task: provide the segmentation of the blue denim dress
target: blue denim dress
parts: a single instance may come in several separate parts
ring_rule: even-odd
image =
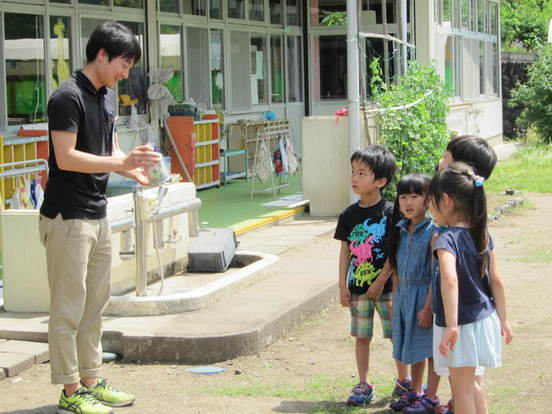
[[[400,282],[393,301],[393,358],[407,364],[413,364],[432,356],[432,327],[422,328],[417,321],[417,314],[425,305],[432,278],[432,260],[430,244],[432,235],[438,230],[429,218],[417,224],[415,230],[412,234],[408,232],[409,219],[403,219],[397,225],[400,229],[400,240],[397,252],[397,270]]]

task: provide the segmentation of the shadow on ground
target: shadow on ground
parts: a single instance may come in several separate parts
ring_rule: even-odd
[[[290,401],[283,401],[277,406],[272,408],[272,411],[282,413],[311,413],[324,410],[324,413],[331,414],[344,414],[348,412],[360,408],[358,407],[347,406],[345,402],[323,401],[301,401],[294,400]],[[394,413],[388,406],[391,400],[388,398],[384,398],[368,405],[373,409],[378,409],[375,411],[371,409],[370,414],[383,414]]]
[[[54,414],[58,412],[58,406],[56,405],[47,405],[49,406],[44,406],[32,409],[9,411],[4,412],[1,414]]]

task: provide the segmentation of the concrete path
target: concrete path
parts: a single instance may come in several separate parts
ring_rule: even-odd
[[[127,361],[151,362],[156,361],[171,361],[183,363],[207,363],[221,361],[243,355],[252,354],[279,338],[284,332],[303,320],[325,308],[336,296],[337,270],[335,266],[338,250],[336,242],[331,239],[335,225],[335,219],[313,219],[307,216],[301,216],[294,220],[244,234],[239,237],[240,249],[260,251],[279,255],[278,268],[271,276],[245,289],[224,298],[207,308],[191,312],[153,317],[107,317],[104,323],[104,350],[120,354]],[[46,314],[21,314],[5,312],[0,314],[0,338],[41,342],[47,342],[47,324],[48,318]]]

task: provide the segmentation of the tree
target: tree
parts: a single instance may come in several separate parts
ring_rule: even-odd
[[[522,84],[518,83],[516,87],[512,92],[512,98],[509,105],[513,106],[520,105],[523,109],[517,123],[523,128],[532,128],[538,135],[541,140],[548,143],[552,143],[552,124],[550,121],[552,118],[552,46],[542,47],[537,56],[537,60],[528,68],[528,81]]]
[[[532,51],[546,43],[549,22],[552,17],[552,0],[503,0],[501,3],[501,17],[502,49],[508,51]]]

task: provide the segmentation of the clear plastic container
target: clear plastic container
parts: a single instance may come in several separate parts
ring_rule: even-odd
[[[150,185],[158,185],[162,184],[166,182],[170,179],[170,175],[169,170],[166,164],[164,157],[161,157],[159,163],[155,166],[148,168],[147,171],[148,176]],[[154,144],[148,143],[149,146],[156,152],[161,153],[160,148]]]

